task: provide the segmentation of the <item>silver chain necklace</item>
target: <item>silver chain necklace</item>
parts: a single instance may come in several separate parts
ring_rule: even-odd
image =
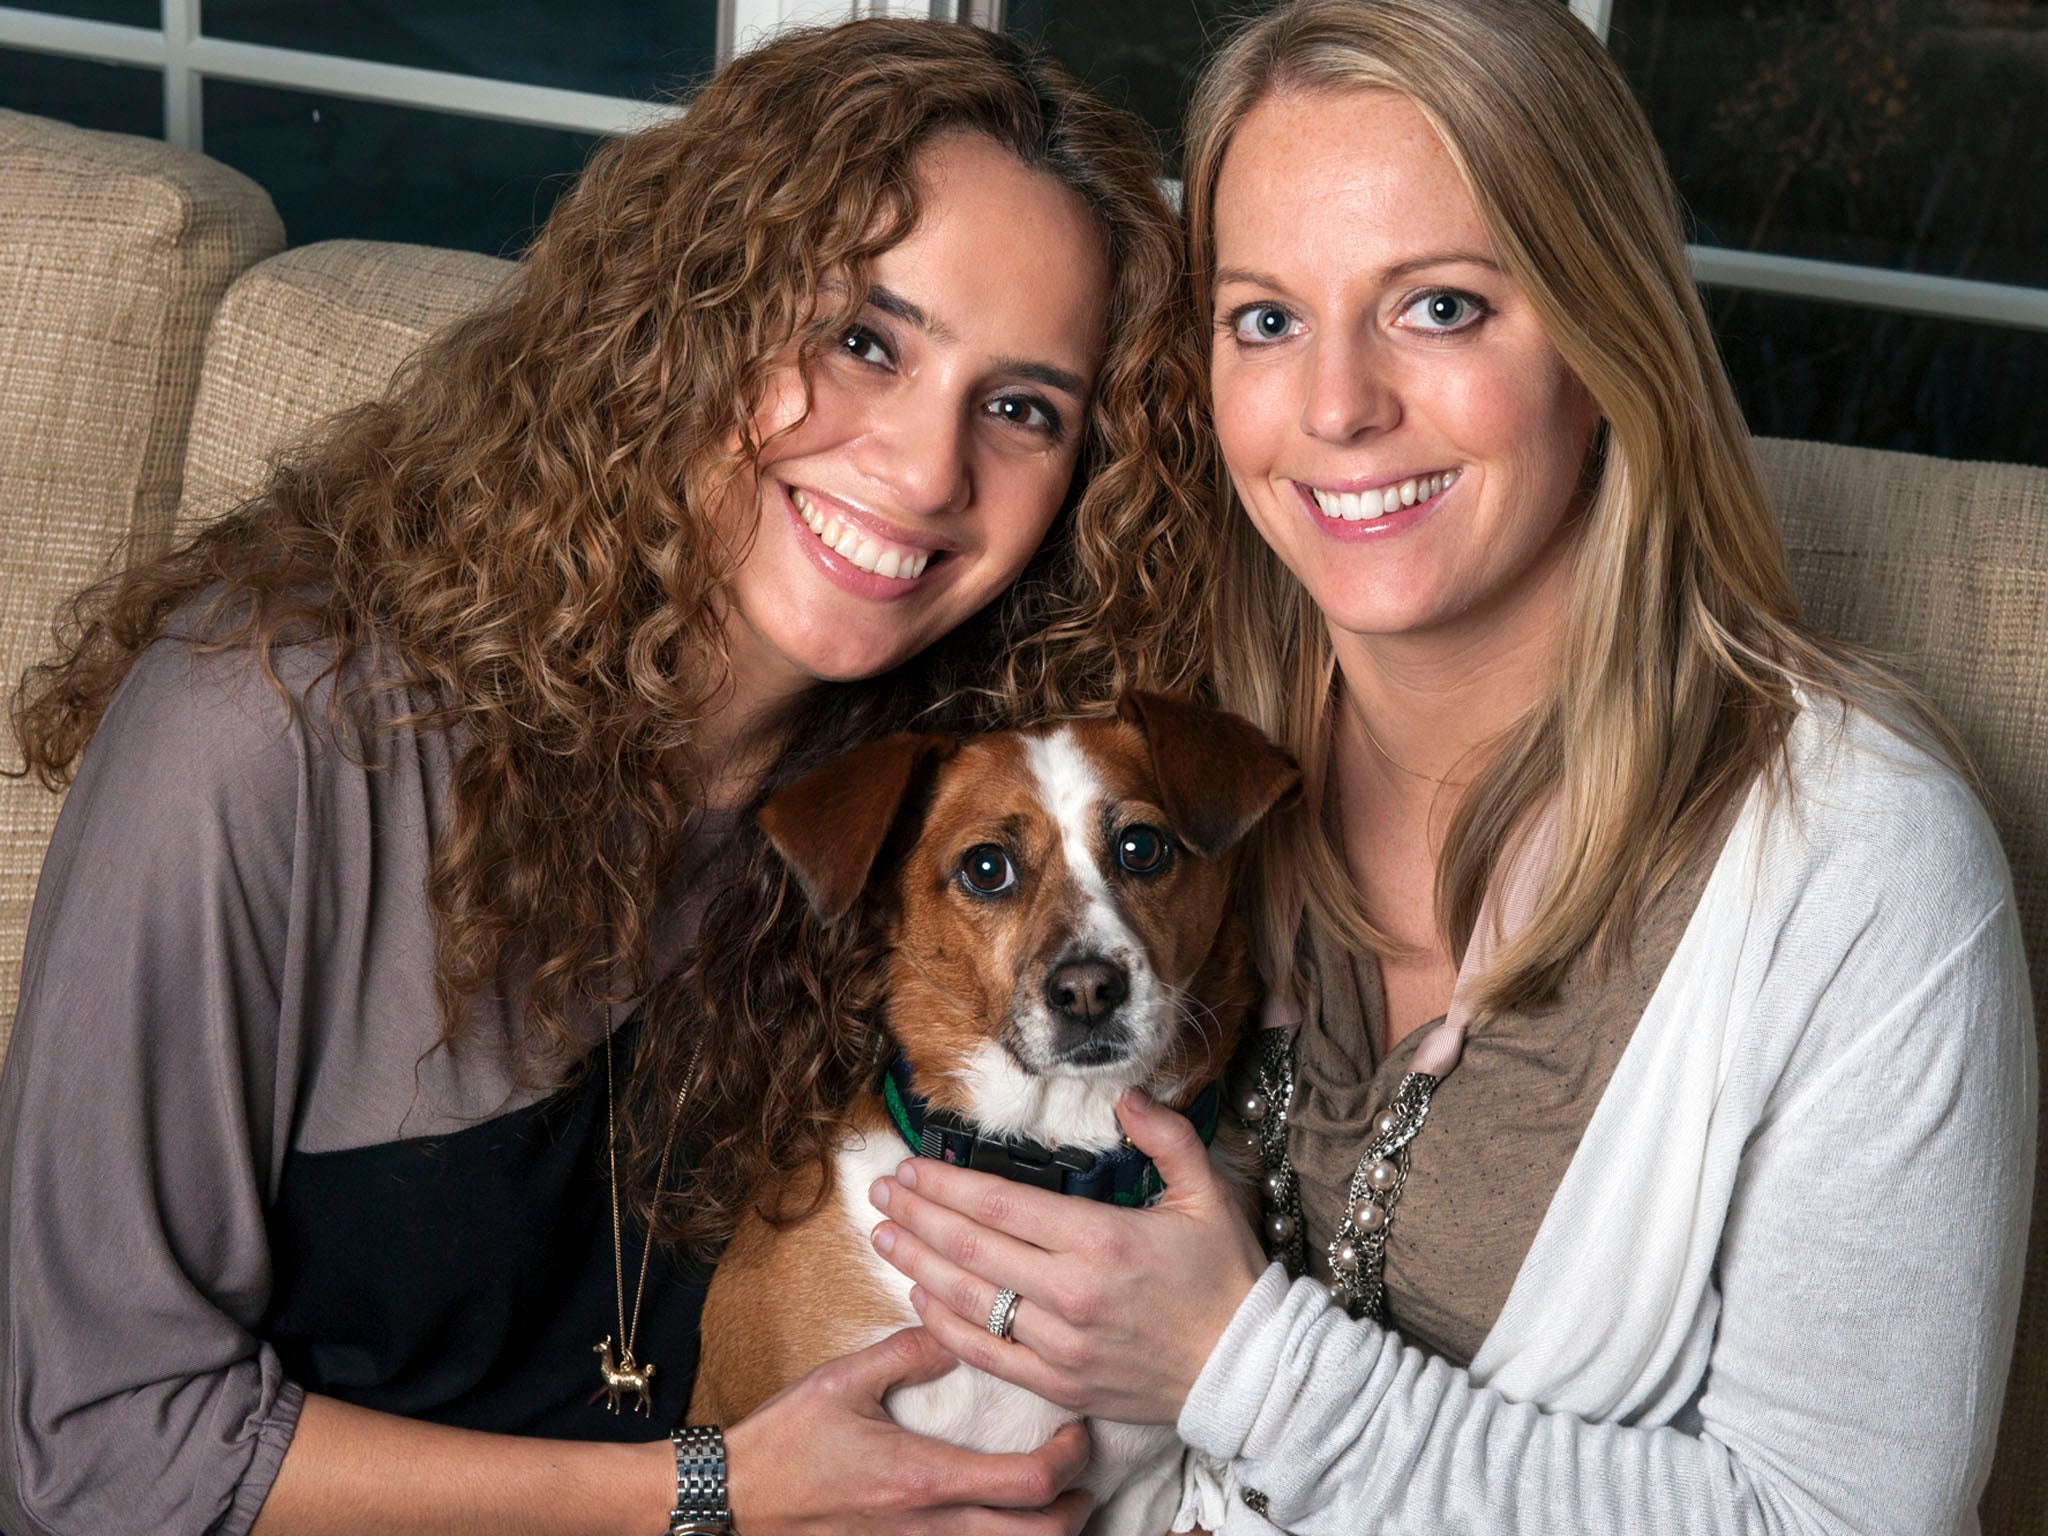
[[[1373,1117],[1367,1141],[1348,1188],[1346,1211],[1326,1249],[1332,1274],[1330,1298],[1350,1315],[1385,1324],[1388,1319],[1384,1276],[1386,1244],[1410,1162],[1410,1144],[1426,1120],[1439,1076],[1412,1071],[1404,1076],[1391,1100]],[[1295,1060],[1291,1036],[1285,1030],[1264,1030],[1258,1042],[1253,1087],[1239,1098],[1238,1113],[1250,1128],[1262,1171],[1263,1227],[1267,1248],[1295,1278],[1306,1272],[1305,1224],[1299,1197],[1299,1180],[1287,1152],[1287,1124],[1293,1096]]]

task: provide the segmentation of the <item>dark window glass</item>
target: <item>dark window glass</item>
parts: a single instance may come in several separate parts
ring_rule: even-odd
[[[574,6],[555,0],[514,0],[485,7],[465,0],[205,0],[204,27],[208,36],[519,82],[645,99],[709,71],[716,55],[717,0],[579,0]]]
[[[517,255],[599,141],[587,135],[212,80],[204,88],[206,152],[251,176],[272,195],[293,245],[342,236],[455,246],[496,255]]]
[[[159,71],[0,48],[0,106],[89,128],[160,138],[163,130],[163,87]]]
[[[1609,43],[1649,113],[1704,244],[2029,285],[2048,282],[2048,79],[2048,0],[1783,0],[1735,5],[1726,0],[1617,0]]]
[[[1216,46],[1240,19],[1272,9],[1272,0],[1121,0],[1112,10],[1096,0],[1008,0],[1004,24],[1014,36],[1040,46],[1108,99],[1133,110],[1153,128],[1169,155],[1171,174],[1179,175],[1181,125],[1194,75]]]
[[[7,0],[11,4],[26,9],[73,18],[143,27],[153,31],[160,31],[162,24],[160,0]]]
[[[2048,398],[2048,334],[1757,294],[1708,289],[1702,292],[1751,430],[1761,435],[1799,437],[1942,456],[2048,465],[2048,416],[2039,403]]]

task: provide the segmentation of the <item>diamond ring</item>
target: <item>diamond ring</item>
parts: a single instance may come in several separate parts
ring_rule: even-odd
[[[1004,1288],[996,1294],[986,1323],[987,1331],[998,1338],[1006,1340],[1011,1339],[1015,1313],[1019,1298],[1018,1293],[1012,1289]]]

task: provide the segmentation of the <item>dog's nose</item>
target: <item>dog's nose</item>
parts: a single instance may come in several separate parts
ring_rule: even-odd
[[[1105,1020],[1128,995],[1128,979],[1121,967],[1098,957],[1061,963],[1052,970],[1046,981],[1045,1000],[1054,1013],[1074,1023],[1093,1025]]]

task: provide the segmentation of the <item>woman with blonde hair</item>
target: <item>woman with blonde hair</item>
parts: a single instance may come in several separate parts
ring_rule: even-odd
[[[1198,676],[1195,573],[1208,568],[1194,490],[1209,472],[1178,237],[1143,130],[1004,38],[964,25],[875,20],[782,38],[727,65],[672,123],[603,147],[498,297],[433,343],[383,399],[341,419],[230,519],[80,600],[63,654],[27,679],[14,710],[29,772],[72,789],[44,869],[0,1103],[0,1524],[11,1532],[585,1531],[1072,1532],[1083,1518],[1078,1427],[1029,1456],[976,1456],[895,1430],[882,1394],[951,1363],[915,1330],[824,1368],[741,1424],[684,1431],[704,1278],[630,1220],[644,1167],[658,1233],[714,1242],[728,1203],[692,1227],[685,1165],[699,1145],[746,1166],[797,1157],[816,1104],[858,1077],[858,1050],[828,1033],[723,1037],[699,1076],[679,1070],[703,1038],[686,1012],[642,1029],[635,1003],[683,968],[701,912],[732,913],[762,853],[747,808],[826,758],[914,720],[958,729],[1107,704],[1126,685],[1173,687]]]
[[[1273,986],[1256,1078],[1240,1100],[1263,1159],[1266,1256],[1181,1126],[1136,1103],[1124,1122],[1170,1186],[1151,1212],[1071,1212],[922,1161],[877,1186],[882,1246],[920,1285],[926,1325],[965,1360],[1092,1414],[1177,1425],[1193,1450],[1182,1522],[1231,1531],[1968,1531],[1989,1468],[2020,1293],[2036,1111],[2031,1009],[2009,874],[1952,738],[1905,687],[1800,623],[1770,502],[1687,271],[1677,202],[1646,122],[1605,50],[1554,0],[1297,0],[1246,28],[1212,65],[1193,103],[1184,200],[1198,301],[1211,320],[1211,400],[1235,509],[1218,647],[1222,695],[1301,756],[1307,813],[1269,836],[1250,902]],[[1008,1339],[980,1328],[997,1286],[1017,1293]]]

